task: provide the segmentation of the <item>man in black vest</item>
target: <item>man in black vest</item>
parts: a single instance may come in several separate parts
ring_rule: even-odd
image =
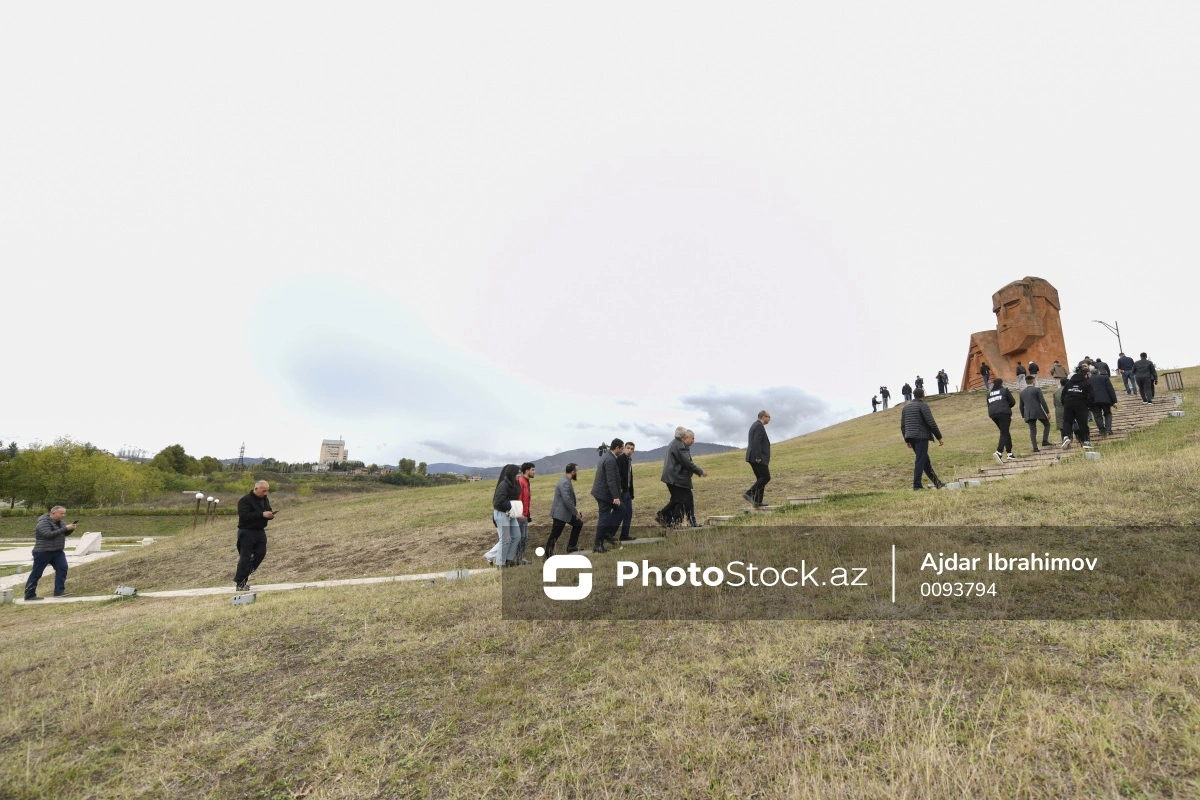
[[[255,485],[251,492],[241,498],[238,503],[238,518],[237,549],[240,556],[235,575],[236,590],[249,591],[248,577],[255,571],[265,558],[267,543],[265,529],[274,516],[268,497],[269,485],[267,481],[261,479]]]
[[[756,480],[749,490],[743,494],[743,498],[757,507],[763,506],[765,487],[771,480],[769,468],[771,444],[764,428],[771,420],[770,413],[763,409],[749,429],[746,460],[751,466]]]

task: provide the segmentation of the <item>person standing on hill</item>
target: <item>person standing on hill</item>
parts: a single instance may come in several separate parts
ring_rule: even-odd
[[[1030,360],[1027,365],[1027,375],[1034,378],[1036,382],[1040,368],[1038,364],[1034,361]]]
[[[546,543],[544,556],[548,558],[553,555],[556,543],[568,523],[572,527],[566,553],[578,552],[578,539],[583,526],[583,518],[577,507],[573,483],[577,478],[577,464],[569,463],[566,467],[556,486],[551,509],[552,526],[550,535]]]
[[[1026,380],[1027,385],[1021,389],[1019,396],[1020,412],[1028,425],[1031,444],[1033,453],[1039,452],[1037,437],[1037,424],[1040,420],[1043,427],[1042,446],[1048,448],[1051,444],[1048,437],[1049,423],[1048,416],[1049,408],[1041,389],[1036,386],[1036,379],[1035,375],[1029,375]]]
[[[239,556],[235,574],[235,586],[238,591],[249,591],[248,578],[261,564],[265,557],[267,546],[267,538],[265,530],[269,522],[274,516],[268,497],[269,483],[264,480],[259,480],[250,492],[240,499],[237,506],[238,514],[237,549]]]
[[[1068,373],[1066,367],[1061,362],[1056,359],[1053,363],[1051,369],[1051,377],[1056,379],[1063,380],[1068,379]]]
[[[690,527],[703,527],[696,522],[692,484],[693,476],[707,477],[708,473],[696,465],[692,459],[690,447],[694,442],[694,432],[681,426],[675,429],[675,437],[668,447],[661,478],[662,482],[666,484],[670,494],[670,500],[666,506],[657,513],[655,519],[661,526],[670,527],[682,524],[683,520],[687,519]]]
[[[1107,370],[1099,368],[1103,362],[1098,361],[1094,363],[1089,379],[1093,390],[1094,399],[1091,409],[1092,416],[1096,424],[1098,435],[1105,436],[1112,433],[1112,406],[1117,403],[1117,397]]]
[[[771,415],[765,410],[761,410],[749,429],[746,461],[751,465],[756,481],[742,496],[755,507],[763,507],[765,487],[771,480],[769,466],[771,451],[771,444],[764,427],[771,421]]]
[[[615,437],[610,444],[609,448],[599,459],[593,484],[591,494],[598,504],[598,517],[593,552],[600,553],[608,552],[604,546],[605,542],[618,546],[616,536],[621,520],[621,484],[617,456],[624,446],[623,440]]]
[[[1016,380],[1019,386],[1024,385],[1027,374],[1026,368],[1023,366],[1021,361],[1018,361],[1016,367]]]
[[[617,456],[617,460],[621,482],[621,531],[619,541],[629,541],[636,540],[636,536],[631,535],[630,530],[633,514],[634,487],[633,483],[632,460],[636,444],[628,440],[624,445],[623,451]]]
[[[945,486],[937,477],[933,469],[928,453],[929,441],[936,439],[939,446],[943,446],[943,439],[930,409],[923,399],[925,395],[922,389],[914,393],[914,401],[906,404],[902,411],[900,429],[908,447],[914,451],[915,460],[914,465],[913,490],[923,489],[921,482],[922,474],[927,475],[933,482],[935,488],[940,489]]]
[[[918,388],[923,389],[924,387],[923,378],[918,375],[914,382],[914,388]]]
[[[532,507],[531,496],[531,481],[535,474],[536,468],[532,462],[526,462],[521,465],[517,480],[520,491],[520,498],[524,512],[518,523],[520,533],[516,544],[514,560],[516,564],[531,564],[526,555],[528,536],[528,527],[532,518],[531,511]]]
[[[947,393],[948,385],[948,374],[942,369],[940,369],[936,376],[938,390],[938,394],[943,394]]]
[[[876,413],[878,411],[879,401],[877,396],[873,396],[871,400],[872,409],[872,413]]]
[[[991,369],[986,363],[982,363],[979,370],[979,373],[983,380],[985,390],[987,390],[991,382]]]
[[[880,386],[880,397],[882,401],[882,409],[887,410],[889,403],[890,397],[890,393],[886,386]]]
[[[1069,448],[1073,437],[1078,438],[1084,449],[1091,449],[1088,421],[1089,408],[1094,404],[1094,393],[1086,368],[1080,367],[1068,381],[1063,390],[1063,404],[1066,430],[1062,444],[1064,450]]]
[[[64,586],[69,568],[65,554],[65,540],[76,528],[76,524],[66,524],[62,522],[67,512],[65,506],[55,505],[49,512],[38,517],[34,531],[35,541],[32,551],[33,562],[31,571],[25,583],[24,599],[27,603],[43,599],[36,594],[37,586],[47,566],[51,566],[55,572],[53,593],[57,598],[68,594]]]
[[[901,391],[906,403],[911,402],[913,394],[913,390],[911,386],[906,382],[903,386]]]
[[[1134,365],[1134,374],[1138,385],[1143,404],[1152,404],[1155,393],[1155,386],[1158,380],[1158,375],[1154,363],[1148,359],[1146,353],[1142,352],[1139,359]]]
[[[1117,361],[1117,368],[1122,378],[1126,395],[1132,395],[1137,387],[1134,372],[1134,367],[1135,363],[1132,358],[1121,352]]]
[[[1010,429],[1012,418],[1012,408],[1017,404],[1008,388],[1004,386],[1002,378],[996,377],[987,396],[987,407],[989,416],[999,429],[999,441],[994,456],[999,463],[1003,464],[1005,450],[1008,454],[1008,460],[1016,460],[1013,450]]]
[[[494,491],[493,502],[493,515],[499,541],[483,556],[489,563],[500,568],[515,566],[516,549],[520,536],[520,522],[525,521],[525,513],[529,510],[521,507],[521,489],[517,479],[519,472],[517,465],[509,464],[502,468]]]

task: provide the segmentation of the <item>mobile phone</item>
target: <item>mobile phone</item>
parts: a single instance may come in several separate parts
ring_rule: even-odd
[[[76,520],[74,520],[72,524],[75,525],[76,525],[80,522],[79,521],[77,518]]]

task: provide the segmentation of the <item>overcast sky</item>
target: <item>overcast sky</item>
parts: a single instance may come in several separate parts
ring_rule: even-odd
[[[971,332],[994,327],[990,295],[1011,280],[1039,275],[1059,288],[1069,358],[1117,356],[1114,336],[1090,320],[1120,321],[1126,352],[1147,350],[1160,366],[1195,364],[1200,156],[1198,5],[1191,3],[782,3],[757,5],[633,3],[109,3],[4,3],[0,14],[0,251],[5,386],[0,439],[24,444],[67,434],[112,449],[183,444],[190,454],[233,457],[244,440],[248,455],[314,461],[321,438],[345,437],[352,458],[385,464],[403,457],[481,465],[523,460],[619,436],[657,447],[682,423],[704,440],[740,445],[757,409],[770,408],[775,441],[866,411],[875,389],[945,370],[959,383]]]

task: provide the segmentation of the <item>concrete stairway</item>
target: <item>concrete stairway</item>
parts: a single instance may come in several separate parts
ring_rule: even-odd
[[[1056,464],[1063,458],[1075,456],[1085,451],[1077,441],[1073,441],[1071,447],[1065,451],[1057,444],[1061,441],[1054,421],[1050,427],[1050,440],[1056,443],[1049,448],[1042,447],[1040,453],[1029,453],[1026,424],[1015,415],[1011,430],[1016,451],[1027,453],[1014,461],[980,467],[977,474],[956,479],[962,481],[972,480],[979,481],[998,480],[1035,469]],[[1173,396],[1169,393],[1157,395],[1152,405],[1143,405],[1139,395],[1128,395],[1118,386],[1117,390],[1118,404],[1113,407],[1112,435],[1098,437],[1094,424],[1089,425],[1091,433],[1091,444],[1098,449],[1105,444],[1126,439],[1133,432],[1156,424],[1178,408]],[[1041,426],[1039,422],[1037,435],[1041,436]]]

